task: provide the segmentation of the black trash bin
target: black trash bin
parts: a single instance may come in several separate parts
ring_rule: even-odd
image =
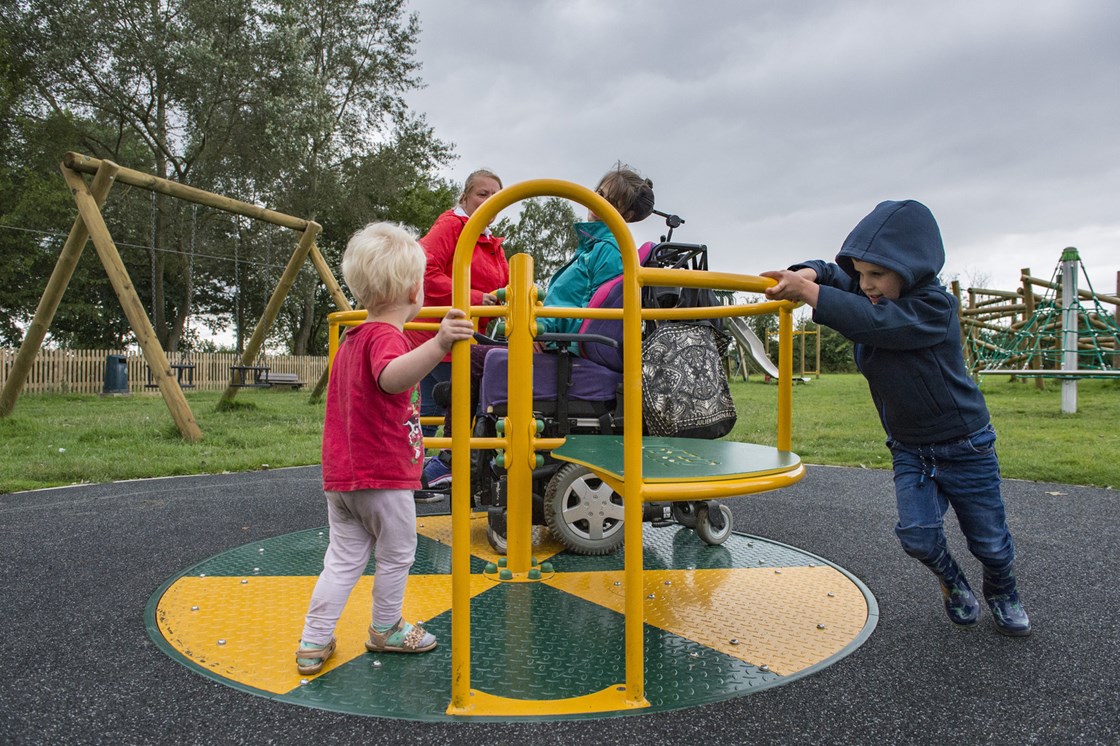
[[[110,354],[106,357],[106,362],[102,395],[119,394],[130,394],[128,379],[127,360],[126,356]]]

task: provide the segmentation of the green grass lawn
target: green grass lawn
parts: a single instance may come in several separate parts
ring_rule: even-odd
[[[982,386],[998,436],[997,446],[1003,477],[1099,486],[1120,486],[1120,427],[1120,380],[1085,380],[1078,383],[1078,412],[1070,415],[1061,414],[1061,382],[1047,380],[1040,391],[1033,381],[1010,382],[1006,376],[985,379]],[[891,463],[884,435],[864,379],[858,374],[827,375],[793,387],[793,449],[807,463],[890,469]],[[740,419],[730,438],[771,445],[775,442],[777,386],[754,381],[732,383]]]
[[[319,463],[323,405],[309,403],[307,392],[247,389],[237,394],[240,407],[228,412],[215,411],[220,393],[188,393],[187,397],[204,436],[200,443],[181,441],[161,397],[143,393],[127,397],[60,395],[27,395],[20,398],[11,417],[0,419],[0,492],[124,479],[274,468]],[[1060,383],[1049,380],[1041,391],[1031,382],[1008,382],[1005,376],[986,380],[983,387],[999,436],[998,446],[1004,477],[1100,486],[1120,486],[1120,464],[1117,431],[1120,420],[1120,381],[1080,381],[1077,415],[1060,414]],[[889,454],[863,378],[854,374],[826,376],[794,387],[794,450],[808,463],[889,469]],[[777,386],[754,381],[732,383],[740,420],[730,438],[770,445],[775,441]]]
[[[245,389],[238,393],[232,411],[215,411],[221,392],[186,393],[188,401],[204,436],[200,442],[190,443],[181,439],[162,398],[157,394],[138,394],[122,397],[102,397],[94,395],[27,395],[20,398],[11,417],[0,419],[0,440],[5,444],[0,455],[0,492],[82,483],[161,476],[253,470],[320,463],[323,403],[310,404],[307,391]]]

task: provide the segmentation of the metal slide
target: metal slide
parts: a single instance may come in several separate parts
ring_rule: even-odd
[[[738,344],[741,350],[745,349],[758,367],[767,375],[777,380],[779,376],[779,370],[769,358],[762,342],[743,317],[729,317],[724,320],[730,332]]]

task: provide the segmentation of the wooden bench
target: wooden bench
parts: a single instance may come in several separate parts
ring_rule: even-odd
[[[268,366],[250,366],[230,365],[230,385],[237,388],[244,387],[254,387],[265,388],[271,386],[265,379],[269,372]]]
[[[260,380],[270,386],[283,386],[288,387],[294,390],[300,388],[305,384],[299,378],[298,374],[292,373],[283,373],[266,371]]]
[[[181,389],[195,389],[194,377],[195,364],[177,363],[171,363],[169,367],[175,371],[177,381]],[[158,384],[153,381],[152,371],[149,365],[146,370],[147,370],[145,389],[151,389],[158,388]]]

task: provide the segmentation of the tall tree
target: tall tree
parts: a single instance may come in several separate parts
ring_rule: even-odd
[[[79,124],[72,147],[177,181],[190,182],[193,169],[227,147],[231,133],[236,131],[254,75],[254,28],[250,3],[244,0],[26,0],[5,13],[5,25],[22,29],[20,57],[30,65],[29,81],[36,95],[26,110],[31,117],[74,117]],[[162,345],[175,349],[190,310],[191,265],[184,257],[185,225],[182,206],[158,194],[153,202],[133,201],[133,212],[125,222],[150,228],[129,236],[148,246],[146,271],[136,271],[132,280],[149,295],[152,321]],[[120,225],[113,225],[115,236],[121,244]],[[124,257],[131,271],[142,269]],[[109,202],[106,211],[118,210]]]
[[[431,173],[451,157],[450,146],[438,141],[424,121],[409,112],[402,95],[419,84],[414,47],[419,28],[415,15],[406,15],[401,0],[20,0],[0,7],[0,30],[29,93],[19,107],[24,117],[41,123],[53,118],[75,124],[71,146],[143,171],[320,221],[326,227],[319,243],[326,253],[337,254],[349,233],[367,219],[412,216]],[[152,320],[162,345],[173,351],[194,312],[236,316],[238,335],[259,316],[281,266],[296,244],[292,235],[232,223],[159,196],[151,200],[113,195],[104,210],[118,244],[149,249],[121,251],[138,290],[150,300]],[[288,332],[294,348],[305,349],[322,327],[320,306],[330,303],[310,274],[301,284]],[[344,206],[356,200],[370,208],[361,214]],[[4,67],[0,77],[14,79]]]
[[[262,78],[258,98],[266,107],[236,152],[244,165],[234,170],[249,174],[255,164],[272,163],[284,166],[261,175],[258,184],[269,201],[283,211],[314,219],[325,226],[319,245],[329,263],[336,267],[347,236],[372,219],[406,219],[409,215],[395,215],[402,194],[414,192],[432,170],[450,160],[450,147],[438,140],[424,120],[408,111],[402,95],[420,84],[414,54],[420,26],[415,15],[404,14],[404,0],[284,0],[263,13],[264,42],[273,76]],[[331,305],[309,273],[296,287],[277,331],[288,338],[296,355],[326,343],[322,307]]]
[[[22,33],[12,21],[12,6],[0,6],[0,345],[18,345],[38,303],[44,280],[50,273],[74,213],[74,204],[58,172],[59,155],[77,140],[80,129],[88,123],[66,112],[35,111],[34,63],[22,53]],[[85,257],[72,280],[70,300],[55,318],[48,343],[67,344],[75,340],[88,340],[89,346],[119,347],[128,333],[127,324],[112,322],[122,314],[112,312],[117,302],[103,271],[97,274],[87,271],[96,265],[96,258]]]

